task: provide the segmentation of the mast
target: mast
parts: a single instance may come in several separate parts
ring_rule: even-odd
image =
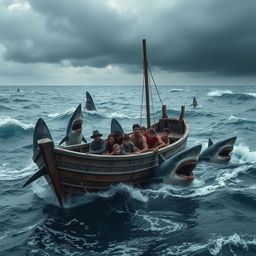
[[[143,54],[144,58],[143,62],[144,70],[145,88],[146,103],[146,107],[147,123],[147,127],[148,129],[151,125],[150,120],[150,103],[149,92],[148,75],[148,67],[147,54],[146,43],[146,39],[144,39],[142,40],[143,46]]]

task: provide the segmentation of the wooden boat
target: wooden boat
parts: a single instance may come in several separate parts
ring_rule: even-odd
[[[61,206],[66,201],[69,196],[74,196],[89,192],[102,191],[120,183],[123,183],[138,186],[150,181],[155,168],[159,166],[158,154],[153,151],[139,154],[114,156],[110,155],[97,155],[88,153],[89,144],[83,144],[61,147],[54,147],[51,137],[38,139],[38,148],[35,152],[33,158],[39,169],[38,176],[43,175],[55,193]],[[166,106],[163,104],[163,117],[156,123],[151,126],[150,121],[149,94],[148,81],[148,67],[146,49],[146,41],[143,39],[144,63],[144,69],[147,118],[147,127],[153,127],[159,134],[165,128],[171,129],[170,145],[160,149],[159,153],[163,155],[167,159],[184,148],[189,134],[189,127],[187,123],[184,119],[184,106],[181,107],[181,113],[179,118],[171,118],[166,115]]]

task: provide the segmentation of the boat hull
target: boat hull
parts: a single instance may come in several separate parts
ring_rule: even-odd
[[[61,148],[55,148],[52,141],[47,137],[38,141],[39,148],[35,154],[33,159],[40,169],[44,167],[46,171],[45,178],[54,191],[61,205],[70,197],[80,195],[89,192],[95,192],[105,190],[120,183],[128,184],[134,186],[141,186],[146,183],[150,182],[152,176],[155,170],[159,165],[158,153],[152,151],[140,154],[114,156],[110,155],[97,155],[88,153],[89,144],[82,144],[69,146]],[[182,120],[183,125],[181,129],[176,127],[176,132],[177,136],[173,143],[159,150],[159,151],[166,159],[185,148],[189,130],[188,125]],[[155,125],[156,130],[160,127]]]

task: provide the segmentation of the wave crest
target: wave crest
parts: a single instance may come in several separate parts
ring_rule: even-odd
[[[8,117],[3,117],[5,118],[0,118],[0,138],[8,138],[15,135],[24,134],[31,134],[34,128],[35,127],[31,124],[25,124],[15,119]]]
[[[57,112],[50,114],[48,114],[48,117],[55,119],[63,119],[70,118],[73,113],[75,110],[75,108],[73,107],[67,110],[63,113],[57,113]]]

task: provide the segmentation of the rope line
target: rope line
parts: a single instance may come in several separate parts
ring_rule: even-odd
[[[156,91],[160,100],[162,107],[163,105],[163,103],[161,98],[157,87],[152,73],[150,67],[148,63],[147,67],[148,65],[148,70],[150,71],[150,75],[154,84]]]
[[[143,74],[142,92],[141,105],[140,121],[140,127],[142,123],[143,106],[144,96],[144,89],[145,79]]]

